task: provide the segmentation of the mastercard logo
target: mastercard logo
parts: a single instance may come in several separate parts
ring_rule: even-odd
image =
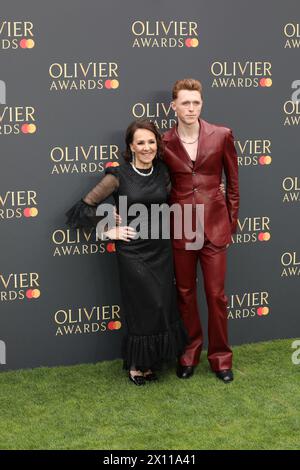
[[[25,208],[23,211],[23,215],[26,217],[36,217],[38,213],[38,209],[35,207],[31,208]]]
[[[32,49],[35,45],[35,43],[33,39],[22,39],[19,44],[22,49]]]
[[[107,168],[110,167],[115,167],[119,166],[119,163],[117,162],[109,162],[105,164],[106,169]]]
[[[121,327],[121,322],[119,321],[110,321],[107,326],[109,330],[119,330]]]
[[[108,243],[106,246],[106,248],[107,252],[112,253],[116,251],[115,244],[116,243]]]
[[[261,316],[268,315],[269,313],[269,308],[267,307],[259,307],[257,310],[257,315]]]
[[[36,132],[36,128],[37,129],[35,124],[23,124],[21,127],[21,131],[25,134],[32,134]]]
[[[105,88],[110,89],[117,89],[119,86],[119,81],[115,79],[111,80],[106,80],[105,83]]]
[[[39,289],[28,289],[26,292],[26,297],[29,299],[36,299],[40,297],[40,293],[41,294]]]
[[[187,47],[197,47],[199,44],[199,40],[196,38],[187,38],[185,41],[186,48]]]
[[[260,86],[263,87],[271,87],[272,85],[272,79],[270,78],[261,78],[259,82]]]
[[[268,232],[261,232],[260,234],[259,232],[258,239],[260,241],[269,241],[271,237],[270,233]]]
[[[270,156],[263,156],[259,157],[259,164],[262,165],[269,165],[272,161],[272,157]]]

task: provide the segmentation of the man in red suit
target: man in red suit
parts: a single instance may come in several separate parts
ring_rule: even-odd
[[[229,128],[211,124],[200,118],[203,100],[201,83],[193,78],[176,81],[173,90],[172,108],[177,112],[178,123],[162,137],[165,145],[164,160],[169,169],[172,183],[170,204],[192,204],[193,208],[198,204],[204,204],[204,246],[197,250],[186,249],[186,238],[173,239],[175,271],[179,310],[190,339],[190,343],[178,361],[177,374],[179,378],[188,378],[193,375],[194,367],[198,364],[203,343],[203,334],[197,304],[197,264],[199,259],[202,271],[208,308],[208,358],[211,368],[221,380],[227,383],[233,380],[232,365],[232,352],[228,344],[227,323],[227,299],[224,292],[226,265],[226,250],[231,241],[231,235],[236,230],[239,202],[238,175],[238,165],[232,132]],[[226,192],[225,197],[220,188],[223,171],[226,177]],[[196,210],[193,214],[195,218]]]

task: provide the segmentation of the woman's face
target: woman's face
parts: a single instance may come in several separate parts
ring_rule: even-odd
[[[154,158],[155,158],[157,151],[157,144],[156,137],[154,133],[148,130],[144,129],[137,129],[134,134],[132,143],[130,145],[131,151],[135,153],[135,165],[138,167],[150,167]]]

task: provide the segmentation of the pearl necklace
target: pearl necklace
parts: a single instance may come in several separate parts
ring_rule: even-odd
[[[131,165],[133,169],[133,170],[141,176],[142,176],[146,177],[151,175],[153,172],[154,168],[152,165],[150,172],[145,174],[141,172],[136,168],[132,162],[131,161]]]

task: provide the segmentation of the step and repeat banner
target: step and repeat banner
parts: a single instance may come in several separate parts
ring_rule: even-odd
[[[246,2],[214,0],[116,0],[109,2],[91,0],[15,1],[2,1],[0,16],[0,132],[1,154],[0,219],[1,235],[0,258],[0,371],[22,368],[83,363],[119,358],[126,313],[122,308],[115,250],[113,242],[95,241],[94,232],[89,230],[69,230],[65,223],[65,212],[101,179],[107,166],[120,164],[124,147],[124,132],[129,123],[136,118],[150,118],[163,133],[175,124],[176,118],[170,106],[172,86],[177,79],[191,77],[201,80],[204,90],[203,119],[233,128],[239,164],[241,200],[238,228],[228,253],[227,295],[230,338],[232,344],[299,336],[300,221],[299,216],[300,186],[299,152],[300,94],[300,13],[298,0],[277,3],[271,0]],[[201,277],[199,272],[199,299],[203,321],[207,325],[206,306]]]

